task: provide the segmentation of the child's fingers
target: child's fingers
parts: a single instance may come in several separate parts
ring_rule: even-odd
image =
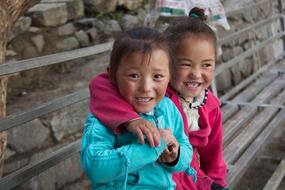
[[[150,130],[150,129],[145,126],[141,128],[142,132],[146,137],[151,147],[154,147],[155,146],[154,139],[154,138]]]
[[[160,134],[158,128],[154,127],[152,123],[148,122],[150,123],[146,123],[142,129],[142,130],[148,141],[151,146],[152,147],[159,146],[160,144]]]
[[[138,128],[139,129],[135,131],[135,133],[137,137],[141,144],[145,144],[144,137],[142,131]]]
[[[142,119],[137,119],[139,120],[135,120],[128,123],[126,129],[130,132],[135,133],[139,140],[143,145],[145,143],[144,136],[145,136],[148,142],[151,147],[159,146],[160,144],[160,134],[157,128],[153,126],[154,125],[150,122],[146,120]]]
[[[158,128],[153,127],[151,123],[151,127],[149,128],[153,139],[154,145],[155,146],[160,146],[160,140],[161,138],[160,133],[158,129]]]

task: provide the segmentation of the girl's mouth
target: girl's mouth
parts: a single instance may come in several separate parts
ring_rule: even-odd
[[[137,97],[139,98],[135,98],[139,101],[137,102],[143,103],[147,103],[153,99],[149,97]]]
[[[184,84],[188,87],[195,88],[199,87],[200,85],[200,83],[196,82],[185,82]]]

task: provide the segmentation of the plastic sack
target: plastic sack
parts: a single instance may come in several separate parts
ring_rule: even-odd
[[[158,9],[161,16],[183,16],[188,15],[189,11],[188,8],[190,7],[186,4],[188,3],[184,0],[156,0],[156,4],[155,5]]]
[[[218,25],[222,26],[225,30],[229,30],[230,28],[225,13],[225,11],[222,5],[219,0],[153,0],[153,6],[149,14],[146,16],[144,24],[148,26],[154,27],[156,21],[159,17],[160,16],[172,17],[181,16],[188,16],[189,13],[192,8],[197,7],[202,8],[205,10],[205,14],[208,16],[210,25],[214,25],[212,26]]]
[[[189,6],[185,0],[151,0],[151,8],[150,13],[148,13],[144,21],[144,25],[147,26],[154,27],[155,24],[159,16],[170,17],[184,16],[188,15],[189,11]]]

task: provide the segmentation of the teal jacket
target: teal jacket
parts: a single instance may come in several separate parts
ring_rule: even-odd
[[[147,144],[140,144],[136,136],[130,133],[124,133],[116,135],[102,124],[95,116],[90,113],[86,121],[82,138],[81,163],[86,176],[92,181],[92,189],[102,190],[111,189],[119,189],[117,190],[127,189],[170,190],[175,189],[175,184],[170,173],[182,171],[189,169],[193,151],[188,139],[184,133],[182,117],[176,107],[169,98],[164,97],[154,109],[152,112],[140,115],[141,117],[150,121],[157,127],[162,128],[169,128],[173,133],[180,145],[180,152],[178,161],[175,166],[170,166],[157,162],[158,159],[166,147],[165,141],[162,139],[159,147],[152,148]]]

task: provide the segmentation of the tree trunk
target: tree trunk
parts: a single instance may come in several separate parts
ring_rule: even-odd
[[[40,0],[0,0],[0,56],[0,64],[6,63],[5,62],[6,49],[8,38],[8,36],[10,32],[11,27],[16,20],[31,7],[39,1]],[[0,76],[0,118],[2,118],[6,116],[6,103],[7,91],[8,77],[4,76]],[[3,168],[5,151],[7,146],[7,132],[6,131],[0,133],[0,177],[2,176],[3,172]]]

